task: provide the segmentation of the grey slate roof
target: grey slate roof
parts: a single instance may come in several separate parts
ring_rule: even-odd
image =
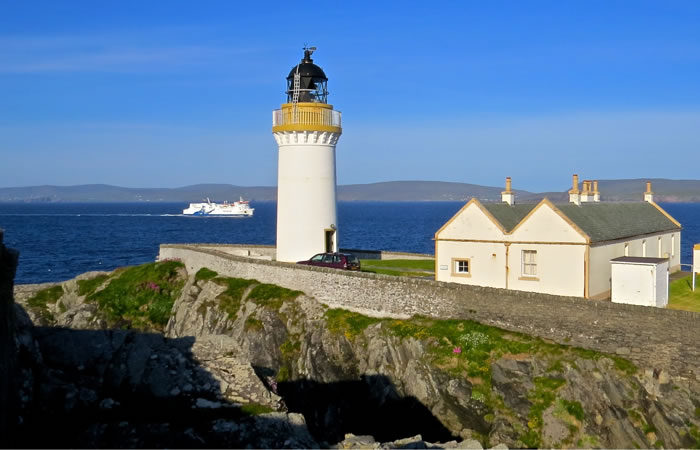
[[[511,206],[506,203],[484,203],[483,205],[505,229],[508,232],[512,231],[515,227],[537,204],[516,204]]]
[[[570,203],[554,205],[558,209],[591,238],[591,242],[598,242],[626,238],[659,232],[680,230],[680,228],[653,205],[647,202],[593,202],[583,203],[579,206]],[[502,225],[509,233],[537,204],[527,204],[510,206],[505,203],[494,203],[483,205]]]

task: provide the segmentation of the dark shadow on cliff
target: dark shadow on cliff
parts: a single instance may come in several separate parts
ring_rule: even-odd
[[[316,440],[332,443],[343,441],[345,433],[352,433],[356,435],[372,435],[377,442],[387,442],[420,434],[424,440],[431,442],[446,442],[456,438],[450,432],[428,409],[414,397],[402,397],[388,377],[381,375],[363,375],[360,380],[356,380],[322,383],[310,380],[300,380],[278,383],[278,391],[283,397],[290,412],[302,413],[305,417],[309,430]]]
[[[22,390],[21,416],[11,447],[38,448],[120,448],[156,448],[269,447],[305,447],[315,444],[305,428],[280,419],[248,415],[237,405],[226,401],[221,395],[219,382],[197,362],[192,353],[193,338],[168,339],[159,334],[122,330],[79,330],[55,327],[30,327],[25,318],[25,342],[28,328],[38,346],[27,345],[19,352],[20,382],[31,388]],[[18,306],[18,314],[26,313]]]

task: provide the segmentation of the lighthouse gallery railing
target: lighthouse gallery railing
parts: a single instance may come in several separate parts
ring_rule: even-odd
[[[341,112],[334,110],[313,105],[297,105],[296,109],[287,107],[273,111],[273,127],[288,125],[318,125],[336,127],[341,127]]]

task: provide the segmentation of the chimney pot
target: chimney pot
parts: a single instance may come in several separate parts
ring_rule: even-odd
[[[594,180],[593,183],[593,201],[596,202],[600,202],[600,193],[598,189],[598,180]]]
[[[577,205],[580,205],[581,201],[581,197],[580,192],[578,188],[578,175],[574,173],[572,180],[572,188],[569,192],[569,201]]]
[[[646,191],[644,194],[644,201],[648,202],[652,202],[654,201],[653,197],[653,193],[651,189],[651,182],[647,180],[646,185]]]
[[[576,174],[574,174],[572,180],[572,189],[568,192],[577,194],[580,192],[578,187],[579,185],[578,179],[578,175]]]
[[[512,182],[511,177],[506,177],[506,182],[505,191],[502,192],[502,201],[512,206],[515,202],[515,196],[513,192],[512,191]]]

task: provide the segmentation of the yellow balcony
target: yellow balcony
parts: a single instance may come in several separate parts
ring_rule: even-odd
[[[332,109],[332,105],[321,103],[297,103],[295,109],[292,103],[282,104],[282,108],[273,111],[273,132],[298,131],[314,131],[342,133],[341,120],[341,113]]]

